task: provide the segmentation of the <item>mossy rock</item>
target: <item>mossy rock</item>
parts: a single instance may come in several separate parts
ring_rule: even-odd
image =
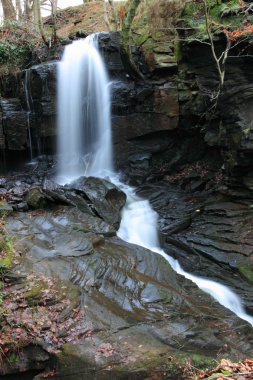
[[[32,304],[37,303],[41,300],[42,296],[42,292],[45,288],[45,284],[41,283],[35,285],[31,287],[31,289],[25,292],[24,295],[25,299],[27,300],[28,304]]]
[[[122,45],[124,45],[127,52],[126,45],[136,45],[142,53],[147,66],[150,72],[156,70],[173,69],[173,70],[177,68],[177,60],[175,56],[175,48],[174,43],[177,39],[177,35],[176,26],[177,20],[183,9],[185,1],[183,0],[172,1],[162,0],[148,0],[144,2],[141,2],[136,11],[136,13],[131,25],[130,31],[126,33],[122,30]],[[138,62],[135,62],[135,66],[138,67]],[[139,71],[141,71],[141,67],[139,67]]]
[[[9,269],[11,267],[12,263],[12,255],[9,254],[4,257],[5,258],[0,259],[0,269]]]
[[[11,206],[5,201],[0,201],[0,217],[5,217],[13,212],[13,210],[12,206]]]
[[[2,232],[2,236],[0,236],[0,269],[8,269],[11,267],[12,263],[12,259],[15,251],[14,246],[11,240],[7,235],[6,237],[4,232]]]
[[[133,354],[134,359],[132,363],[125,364],[123,360],[113,365],[110,371],[104,369],[97,363],[93,363],[92,354],[87,351],[82,356],[79,352],[83,350],[82,346],[70,344],[66,344],[62,346],[61,351],[57,356],[57,370],[60,380],[67,376],[72,374],[75,367],[76,373],[75,380],[81,380],[85,374],[85,380],[91,380],[99,378],[100,380],[119,379],[130,379],[153,378],[154,374],[162,373],[169,378],[179,379],[188,378],[185,371],[187,367],[191,366],[205,370],[216,367],[216,363],[212,357],[199,354],[191,354],[183,352],[161,352],[159,353],[155,350],[148,350],[144,351],[137,357]],[[93,345],[97,345],[98,343],[95,337]],[[87,341],[88,347],[91,343]]]
[[[32,208],[33,209],[42,209],[49,205],[47,204],[49,203],[47,197],[40,188],[32,188],[27,194],[25,198],[26,203],[27,201],[28,206]]]
[[[237,267],[241,275],[245,278],[251,283],[253,283],[253,264],[241,264]]]

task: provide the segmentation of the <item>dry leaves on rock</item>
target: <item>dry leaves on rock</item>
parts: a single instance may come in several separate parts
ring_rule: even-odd
[[[214,370],[210,371],[202,371],[197,375],[196,380],[204,379],[211,380],[253,380],[253,359],[248,359],[248,358],[236,363],[235,363],[227,359],[222,359],[220,363]]]

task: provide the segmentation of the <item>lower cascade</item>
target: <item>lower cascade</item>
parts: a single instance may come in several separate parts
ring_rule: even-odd
[[[164,257],[166,260],[177,273],[185,277],[195,283],[200,289],[209,294],[222,305],[233,312],[240,318],[249,322],[253,327],[253,317],[246,313],[239,297],[227,287],[223,285],[210,280],[201,278],[197,276],[189,274],[183,270],[178,261],[166,254],[160,247],[157,229],[157,222],[158,216],[154,210],[151,207],[148,201],[142,199],[137,196],[132,188],[118,182],[114,178],[115,183],[124,190],[127,195],[127,203],[122,213],[122,219],[119,231],[118,232],[118,236],[127,242],[140,245],[153,251]]]
[[[246,313],[239,297],[227,287],[218,283],[189,274],[182,269],[178,261],[167,255],[160,247],[157,229],[157,214],[151,207],[148,201],[140,198],[136,195],[134,189],[121,182],[117,174],[113,173],[111,137],[109,83],[103,63],[98,51],[98,37],[95,33],[84,40],[77,41],[66,47],[62,62],[60,62],[58,74],[59,78],[58,90],[59,138],[58,144],[59,164],[57,181],[62,184],[67,183],[81,175],[107,177],[127,194],[127,203],[122,212],[122,221],[117,235],[125,241],[145,247],[164,257],[174,270],[179,274],[194,282],[199,288],[208,293],[221,304],[242,319],[248,321],[253,327],[253,317]]]

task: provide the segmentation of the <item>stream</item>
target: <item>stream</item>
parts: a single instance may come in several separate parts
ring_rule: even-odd
[[[122,212],[122,218],[119,230],[118,231],[118,236],[129,243],[136,244],[148,249],[164,257],[173,269],[179,274],[195,283],[200,289],[209,294],[222,305],[233,312],[240,318],[247,321],[253,326],[253,317],[246,313],[240,298],[232,291],[228,287],[213,281],[195,276],[183,270],[178,261],[166,254],[160,246],[157,226],[158,216],[152,208],[147,200],[142,199],[136,195],[134,189],[120,182],[117,175],[112,175],[109,179],[127,194],[127,202]]]
[[[62,61],[59,63],[58,74],[58,112],[59,116],[58,125],[59,132],[58,143],[58,152],[59,160],[57,182],[61,184],[65,184],[82,175],[105,178],[109,175],[111,181],[127,194],[127,203],[122,212],[122,221],[117,235],[126,241],[149,249],[164,257],[174,270],[179,274],[196,283],[199,288],[208,293],[221,304],[232,311],[239,317],[247,321],[253,326],[253,318],[246,313],[239,297],[224,285],[189,274],[182,269],[178,261],[167,255],[160,247],[157,228],[157,215],[152,209],[148,201],[136,196],[134,189],[121,182],[118,175],[114,173],[112,158],[110,99],[110,88],[105,66],[98,50],[98,34],[93,34],[82,40],[75,41],[70,45],[66,46]]]

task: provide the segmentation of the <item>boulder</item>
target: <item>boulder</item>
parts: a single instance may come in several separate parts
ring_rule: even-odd
[[[13,212],[13,207],[5,201],[0,201],[0,217],[4,217],[8,215]]]
[[[25,197],[25,202],[26,200],[27,205],[33,209],[42,209],[49,205],[49,197],[45,194],[41,188],[37,187],[38,188],[33,188],[29,189],[29,190]]]
[[[126,196],[118,187],[114,185],[106,179],[97,178],[93,177],[81,177],[70,184],[64,187],[83,193],[86,198],[92,203],[92,207],[97,215],[110,224],[118,229],[121,217],[120,213],[126,201]]]

